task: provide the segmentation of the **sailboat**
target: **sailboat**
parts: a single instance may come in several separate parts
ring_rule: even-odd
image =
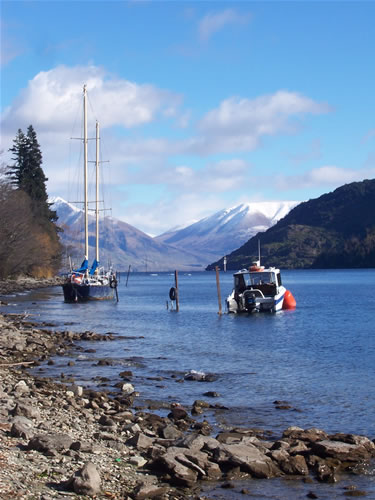
[[[95,204],[96,232],[96,241],[95,258],[89,269],[89,242],[88,219],[89,204],[88,197],[88,150],[87,121],[87,88],[84,84],[83,91],[84,138],[83,136],[84,152],[84,222],[85,246],[85,253],[83,261],[80,267],[76,269],[71,268],[62,286],[64,295],[65,302],[83,302],[91,300],[98,300],[113,299],[116,293],[116,299],[118,300],[117,286],[118,282],[116,274],[111,267],[107,270],[100,266],[99,253],[99,148],[100,132],[99,123],[96,122],[96,196]]]

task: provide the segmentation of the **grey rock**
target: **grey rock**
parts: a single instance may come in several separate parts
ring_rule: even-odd
[[[281,475],[280,471],[270,458],[268,457],[253,445],[234,444],[230,445],[221,444],[213,451],[213,460],[223,467],[228,468],[233,468],[239,466],[242,471],[249,473],[253,476],[259,478],[269,478]]]
[[[196,482],[198,478],[198,471],[191,468],[176,459],[176,455],[183,457],[183,448],[175,448],[173,447],[168,449],[166,453],[158,458],[150,464],[151,468],[160,472],[168,474],[171,477],[170,482],[175,485],[191,488]]]
[[[129,446],[134,446],[137,450],[147,449],[151,447],[153,443],[153,439],[140,432],[139,432],[134,435],[134,436],[127,440],[126,444]]]
[[[294,455],[296,456],[291,456],[284,460],[279,461],[279,465],[282,471],[287,474],[292,475],[308,475],[309,472],[307,464],[304,457],[301,455]]]
[[[323,440],[327,438],[328,434],[322,430],[315,428],[311,428],[305,430],[299,427],[290,427],[284,431],[283,436],[285,438],[296,439],[304,441],[314,442]]]
[[[168,425],[161,430],[161,434],[164,439],[176,439],[182,436],[182,432],[172,425]]]
[[[99,494],[101,489],[101,480],[100,475],[95,465],[91,462],[87,462],[81,469],[76,472],[66,484],[66,488],[73,490],[76,494],[93,496]]]
[[[371,457],[371,453],[368,448],[370,440],[359,444],[350,444],[339,441],[325,440],[313,443],[312,448],[313,453],[323,458],[329,457],[339,459],[337,460],[355,462],[367,459]]]
[[[320,464],[316,469],[316,476],[318,480],[318,481],[322,482],[333,483],[337,482],[337,478],[335,474],[335,469],[325,464]]]
[[[151,498],[160,497],[168,492],[168,488],[166,486],[162,486],[158,484],[151,483],[148,481],[141,481],[136,487],[133,494],[133,498],[136,500],[145,500]]]
[[[34,437],[29,441],[28,446],[28,450],[34,450],[39,451],[48,456],[53,456],[61,452],[65,451],[69,449],[73,442],[72,438],[66,434],[54,434],[50,435],[39,435]]]
[[[25,416],[25,417],[34,419],[39,420],[40,418],[40,414],[39,410],[35,408],[30,404],[29,404],[18,402],[12,412],[14,416]]]
[[[18,437],[29,440],[34,436],[34,431],[33,426],[30,426],[18,421],[17,421],[12,424],[12,425],[10,433],[12,437]]]

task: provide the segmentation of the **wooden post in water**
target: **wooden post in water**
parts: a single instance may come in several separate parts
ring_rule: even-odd
[[[179,297],[178,280],[178,272],[179,271],[175,270],[175,280],[176,298],[176,312],[180,311],[179,310]]]
[[[221,296],[220,285],[219,272],[219,268],[217,265],[215,269],[216,271],[216,278],[217,290],[218,298],[219,310],[218,314],[221,315],[222,313],[222,305]]]
[[[128,284],[129,275],[131,267],[131,265],[129,265],[127,275],[126,284],[126,288]]]

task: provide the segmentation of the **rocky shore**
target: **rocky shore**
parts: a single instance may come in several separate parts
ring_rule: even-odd
[[[28,277],[24,277],[19,277],[14,279],[0,280],[0,301],[2,295],[5,295],[17,293],[35,289],[42,288],[59,285],[63,282],[63,277],[43,278],[37,279]]]
[[[168,416],[162,417],[153,412],[137,409],[134,404],[136,393],[131,381],[131,374],[123,371],[119,394],[88,390],[75,384],[73,380],[62,383],[30,374],[30,368],[54,355],[62,355],[74,350],[75,343],[85,340],[91,348],[93,342],[110,342],[114,337],[110,334],[98,334],[91,332],[52,331],[45,325],[30,321],[26,316],[0,314],[0,499],[34,499],[49,500],[54,498],[139,499],[198,499],[209,498],[202,493],[209,484],[230,488],[233,482],[247,478],[263,480],[278,477],[304,481],[308,486],[307,498],[319,498],[318,484],[338,482],[342,474],[363,474],[375,456],[375,443],[366,437],[350,434],[328,434],[320,429],[287,428],[276,440],[258,429],[234,429],[214,435],[207,421],[195,418],[211,405],[205,401],[197,401],[190,407],[184,408],[177,404],[171,404]],[[345,496],[362,496],[366,493],[346,484]],[[240,493],[251,496],[247,489],[243,488]]]

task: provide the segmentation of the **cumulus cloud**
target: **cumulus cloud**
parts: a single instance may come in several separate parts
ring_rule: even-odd
[[[245,24],[249,21],[251,16],[249,14],[245,14],[239,13],[234,9],[229,8],[221,11],[215,12],[211,12],[205,15],[200,21],[198,27],[199,35],[200,39],[206,41],[216,33],[222,29],[227,25],[232,24]]]
[[[102,159],[111,161],[102,167],[112,173],[105,178],[107,183],[128,186],[130,195],[126,203],[132,203],[136,192],[152,193],[152,208],[150,199],[141,204],[127,205],[125,220],[151,233],[157,227],[165,229],[179,222],[206,216],[224,207],[220,197],[225,193],[225,199],[238,195],[248,182],[252,169],[248,159],[244,160],[242,153],[250,152],[258,147],[263,137],[295,131],[301,119],[307,114],[328,113],[329,107],[294,92],[282,91],[252,99],[244,97],[228,97],[194,124],[189,112],[181,108],[181,95],[163,89],[118,78],[108,73],[102,68],[93,65],[72,67],[61,66],[37,74],[3,113],[1,125],[4,151],[11,146],[18,128],[25,130],[30,123],[35,127],[43,154],[43,167],[48,178],[48,191],[50,195],[59,195],[69,199],[65,190],[67,186],[66,166],[71,166],[74,157],[74,171],[81,167],[79,155],[80,141],[70,141],[70,137],[79,137],[82,111],[82,86],[85,82],[88,88],[90,117],[100,119],[102,142]],[[141,127],[167,118],[169,125],[187,127],[159,137],[146,134]],[[114,213],[118,217],[125,210],[120,199],[127,195],[125,189],[116,194]],[[300,180],[300,184],[319,181],[312,175]],[[89,148],[95,149],[95,141],[89,141]],[[89,136],[94,138],[94,130],[89,130]],[[213,154],[215,158],[201,158]]]
[[[101,130],[113,127],[118,127],[128,129],[142,126],[163,117],[175,117],[181,100],[180,95],[146,84],[140,84],[117,78],[109,74],[102,68],[91,65],[74,67],[60,66],[50,70],[38,73],[27,86],[4,112],[1,119],[2,141],[3,148],[7,151],[16,135],[18,129],[26,130],[29,124],[33,125],[43,152],[43,165],[50,180],[48,185],[53,189],[59,185],[71,148],[70,137],[81,137],[82,107],[82,88],[85,83],[88,89],[88,108],[92,119],[89,123],[89,136],[94,137],[95,118],[100,119]],[[118,134],[107,135],[111,154],[111,159],[118,168],[119,179],[124,179],[124,165],[156,155],[162,155],[174,149],[168,145],[168,140],[151,139],[131,141],[122,139]]]
[[[162,112],[169,116],[174,114],[181,98],[175,94],[147,84],[139,84],[108,75],[104,69],[96,66],[82,66],[72,67],[60,66],[49,71],[40,72],[30,81],[28,86],[4,113],[3,122],[5,128],[19,126],[18,124],[35,123],[40,131],[53,129],[60,130],[73,123],[82,98],[82,86],[86,83],[91,102],[95,103],[94,111],[100,117],[101,127],[107,127],[118,125],[128,128],[145,124],[153,121],[158,113]]]
[[[219,153],[225,153],[235,151],[253,151],[259,144],[262,137],[282,133],[293,133],[300,126],[297,119],[309,114],[320,114],[330,111],[330,107],[324,103],[319,103],[298,93],[283,90],[270,95],[262,96],[252,99],[236,97],[231,97],[221,102],[219,107],[208,112],[201,120],[198,125],[200,133],[199,137],[190,141],[187,147],[202,154]]]
[[[278,189],[283,190],[314,188],[326,188],[337,187],[344,184],[357,181],[361,181],[366,178],[373,178],[375,175],[375,168],[349,169],[331,165],[327,165],[313,169],[300,175],[286,176],[281,176],[277,177],[276,182]]]

